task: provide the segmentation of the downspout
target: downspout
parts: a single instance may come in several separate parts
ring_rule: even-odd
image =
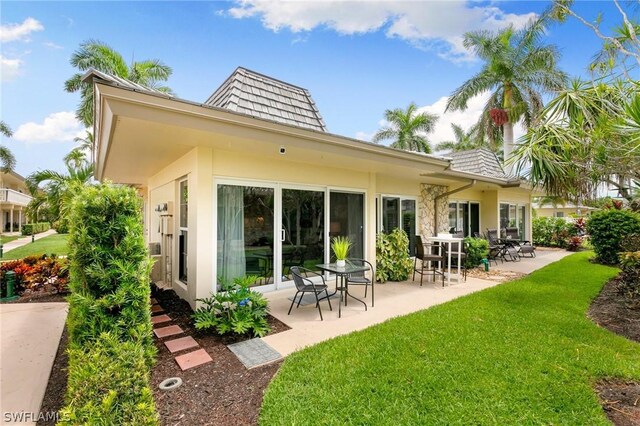
[[[444,193],[439,195],[434,198],[434,235],[437,235],[438,231],[438,201],[442,198],[447,197],[454,194],[470,188],[477,184],[477,180],[473,179],[468,184],[450,191]]]

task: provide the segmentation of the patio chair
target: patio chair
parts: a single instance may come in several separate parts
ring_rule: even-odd
[[[499,235],[497,229],[487,229],[487,239],[489,243],[489,253],[488,258],[495,261],[499,258],[503,261],[515,261],[519,260],[519,257],[517,251],[513,246],[505,244],[500,241]]]
[[[350,274],[349,275],[346,280],[348,285],[365,285],[365,290],[364,296],[366,300],[368,287],[371,286],[372,290],[372,299],[371,306],[374,307],[374,293],[375,275],[375,271],[373,265],[368,261],[364,259],[350,259],[347,261],[351,263],[355,266],[369,266],[371,273],[371,279],[367,278],[366,272],[362,272]]]
[[[441,247],[437,245],[429,243],[423,243],[422,239],[420,235],[416,235],[416,254],[414,264],[413,280],[415,280],[415,274],[419,273],[421,277],[420,280],[420,286],[422,286],[423,281],[423,277],[425,274],[429,275],[429,274],[433,275],[435,281],[436,273],[442,276],[442,285],[444,288],[444,272],[435,268],[435,263],[438,263],[441,267],[444,263],[444,259],[441,251]],[[420,268],[418,268],[418,264],[420,261]],[[428,268],[432,265],[431,269]]]
[[[513,240],[515,245],[517,245],[519,254],[522,258],[528,253],[532,259],[536,256],[535,248],[529,240],[524,240],[520,238],[519,232],[518,228],[514,227],[505,228],[505,233],[506,237]]]
[[[328,287],[322,275],[308,269],[297,266],[292,266],[290,270],[293,275],[293,279],[296,287],[296,292],[293,298],[288,314],[290,315],[293,305],[296,301],[296,297],[300,294],[300,299],[298,300],[296,308],[298,308],[305,293],[314,293],[316,301],[316,306],[319,312],[321,320],[323,320],[323,318],[319,302],[322,299],[326,298],[328,302],[330,310],[332,310],[328,292]],[[311,279],[302,276],[302,272],[306,275],[311,274],[320,277],[322,281],[322,284],[314,283]],[[317,295],[323,292],[325,292],[326,296],[319,299]]]

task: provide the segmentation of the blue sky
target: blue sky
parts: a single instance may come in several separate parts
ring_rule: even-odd
[[[15,132],[14,138],[1,140],[18,158],[17,172],[26,175],[38,169],[63,169],[62,158],[74,145],[73,137],[84,132],[73,116],[80,95],[64,92],[63,82],[75,72],[69,63],[70,56],[83,40],[96,39],[105,42],[129,59],[159,58],[174,69],[168,84],[180,98],[203,102],[237,66],[242,66],[306,88],[310,91],[332,133],[367,139],[378,129],[385,109],[407,106],[412,101],[427,111],[440,113],[448,95],[482,66],[460,46],[463,32],[475,29],[498,29],[510,24],[521,25],[550,4],[541,1],[487,2],[327,2],[245,2],[2,2],[0,12],[2,31],[1,58],[2,62],[0,116]],[[562,52],[561,68],[573,76],[587,76],[586,66],[601,44],[598,38],[582,24],[572,20],[565,24],[550,28],[545,41],[558,45]],[[444,115],[431,140],[437,142],[450,136],[450,122],[456,122],[468,128],[476,119],[483,100],[477,99],[466,112]],[[604,12],[604,29],[620,20],[611,2],[577,2],[577,11],[592,19],[600,11]]]

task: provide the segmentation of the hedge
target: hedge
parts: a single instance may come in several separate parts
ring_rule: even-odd
[[[36,223],[31,223],[22,225],[22,235],[31,235],[39,233],[44,232],[50,229],[50,226],[49,222],[40,222]]]
[[[67,325],[69,333],[69,379],[66,399],[67,405],[62,412],[63,424],[158,424],[149,381],[150,369],[155,359],[149,304],[150,290],[149,282],[150,260],[143,236],[141,212],[141,202],[134,189],[110,184],[102,184],[84,189],[73,201],[70,224],[70,304]]]
[[[627,237],[636,234],[640,233],[640,214],[628,210],[606,209],[604,210],[592,213],[587,224],[587,231],[590,236],[590,240],[596,254],[596,260],[601,263],[613,265],[619,263],[619,254],[623,249],[622,244]]]

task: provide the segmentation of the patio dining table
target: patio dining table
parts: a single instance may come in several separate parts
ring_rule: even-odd
[[[458,243],[457,248],[457,253],[452,253],[457,255],[457,270],[456,279],[459,284],[460,280],[461,272],[461,267],[462,245],[464,242],[464,238],[452,237],[437,236],[427,237],[427,241],[434,243],[435,242],[439,243],[440,245],[447,244],[447,284],[450,285],[451,283],[451,260],[452,255],[451,244],[454,243]]]
[[[341,318],[341,309],[343,297],[343,291],[344,293],[345,307],[347,304],[347,296],[348,296],[358,301],[364,305],[367,311],[367,304],[362,300],[350,294],[348,290],[348,281],[346,278],[351,274],[369,271],[368,265],[361,266],[352,264],[347,260],[345,267],[339,267],[336,263],[320,264],[314,265],[320,270],[331,273],[336,275],[336,290],[331,294],[328,297],[335,295],[340,290],[339,311],[339,318]]]

